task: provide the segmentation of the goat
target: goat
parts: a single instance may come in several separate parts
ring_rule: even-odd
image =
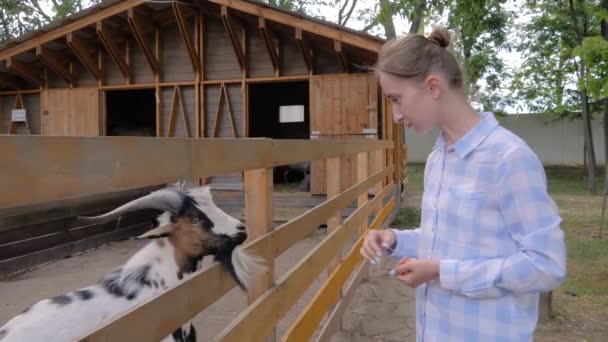
[[[0,328],[0,341],[68,341],[82,337],[97,327],[108,322],[120,314],[176,285],[202,268],[202,258],[207,255],[214,255],[214,260],[219,262],[243,290],[245,291],[255,273],[265,271],[263,259],[245,252],[241,244],[247,239],[245,227],[240,221],[230,216],[215,205],[208,186],[185,189],[179,186],[164,188],[132,201],[105,214],[93,217],[79,217],[85,222],[106,222],[127,212],[142,209],[158,209],[164,212],[157,217],[157,227],[135,238],[140,239],[154,239],[131,257],[125,264],[106,275],[94,285],[38,302]],[[196,341],[196,331],[191,323],[187,322],[162,341]]]

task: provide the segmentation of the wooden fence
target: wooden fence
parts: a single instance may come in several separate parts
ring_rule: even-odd
[[[196,179],[234,172],[245,172],[246,225],[250,237],[246,243],[248,249],[266,258],[270,267],[268,273],[257,278],[248,293],[248,307],[213,339],[220,341],[262,341],[269,337],[275,338],[275,327],[322,272],[328,272],[328,278],[292,325],[280,339],[285,341],[308,340],[315,335],[318,340],[328,341],[340,325],[342,315],[360,280],[364,278],[369,268],[358,253],[367,229],[380,229],[395,210],[398,197],[402,164],[393,165],[394,142],[362,140],[344,141],[318,141],[251,139],[191,139],[185,138],[0,136],[0,189],[4,189],[0,201],[1,208],[117,191],[171,182],[181,179]],[[114,341],[121,340],[158,341],[222,297],[237,284],[216,264],[113,320],[82,339],[88,341]],[[296,162],[327,159],[327,201],[273,230],[272,167]],[[325,222],[328,226],[326,237],[275,283],[274,260],[294,244],[303,239]],[[350,155],[357,155],[357,183],[346,187],[340,184],[340,159]],[[340,212],[356,200],[358,208],[342,222]],[[367,192],[375,187],[375,195],[370,199]],[[341,250],[350,246],[350,250],[342,256]]]

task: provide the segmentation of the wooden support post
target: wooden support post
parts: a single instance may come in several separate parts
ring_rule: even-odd
[[[296,27],[295,32],[295,39],[299,49],[303,57],[306,64],[309,75],[311,75],[314,73],[314,69],[313,58],[311,55],[310,50],[303,38],[302,30]]]
[[[145,38],[144,33],[143,27],[145,20],[136,12],[134,8],[130,8],[128,11],[128,23],[130,28],[139,46],[142,50],[155,76],[158,74],[160,69],[158,61],[150,46]]]
[[[348,62],[344,53],[342,49],[342,45],[340,41],[336,40],[334,40],[334,48],[341,65],[342,65],[343,71],[344,73],[348,73]]]
[[[228,34],[236,55],[238,61],[240,66],[242,72],[244,70],[246,65],[245,60],[245,56],[242,49],[236,34],[232,25],[227,6],[221,6],[221,18],[227,33]]]
[[[369,156],[367,152],[362,152],[357,154],[357,183],[363,181],[368,177],[369,171]],[[363,206],[368,200],[368,191],[364,191],[358,198],[358,207]],[[368,227],[367,220],[361,227],[361,234],[365,233]]]
[[[384,150],[377,150],[370,153],[373,157],[372,166],[372,170],[373,168],[372,174],[381,170],[384,169]],[[382,191],[383,187],[384,179],[381,179],[375,186],[374,194],[376,196]],[[379,202],[377,206],[374,211],[375,215],[379,214],[383,206],[383,202]]]
[[[245,207],[246,227],[248,235],[248,240],[251,241],[265,234],[273,229],[274,214],[273,201],[273,169],[270,168],[245,171],[244,181],[245,185]],[[272,250],[257,251],[261,256],[265,258],[267,263],[267,272],[256,276],[247,292],[248,305],[253,302],[269,288],[274,285],[274,254]],[[273,329],[270,339],[274,342],[276,331],[277,330]]]
[[[118,66],[121,72],[126,79],[129,84],[132,83],[133,79],[132,71],[126,60],[120,52],[116,43],[116,38],[120,35],[116,30],[112,28],[102,21],[98,21],[96,24],[96,31],[99,39],[102,43],[111,57]]]
[[[263,38],[273,65],[275,77],[278,77],[280,72],[279,69],[279,58],[277,50],[266,27],[266,21],[264,17],[260,16],[258,20],[258,28]]]
[[[327,194],[327,198],[329,199],[340,194],[341,190],[341,158],[339,157],[327,159],[326,164]],[[341,223],[342,212],[340,210],[328,220],[327,227],[327,234],[328,234],[337,229]],[[331,260],[328,265],[328,276],[333,271],[340,261],[341,254]]]
[[[60,54],[41,45],[36,47],[36,55],[48,68],[59,76],[65,81],[67,82],[70,87],[76,83],[75,77],[72,74],[66,67],[64,64],[66,58]]]
[[[192,65],[194,73],[197,73],[200,67],[198,54],[195,49],[194,45],[190,37],[190,32],[187,26],[186,19],[180,4],[176,2],[173,2],[172,5],[173,10],[176,20],[180,35],[186,46]]]
[[[41,86],[42,82],[40,70],[34,68],[27,64],[17,61],[12,57],[7,59],[5,64],[7,68],[21,77],[30,83],[37,87]]]
[[[159,84],[160,82],[160,69],[159,72],[155,74],[155,94],[156,100],[155,98],[156,106],[156,136],[161,137],[163,132],[162,127],[163,120],[162,119],[162,106],[160,88]],[[155,58],[160,62],[160,29],[156,28],[154,32],[155,48]]]

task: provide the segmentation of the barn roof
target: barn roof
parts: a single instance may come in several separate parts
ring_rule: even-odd
[[[334,39],[353,46],[375,53],[386,40],[366,33],[341,26],[337,24],[285,9],[256,0],[206,0],[204,1],[190,1],[194,3],[208,3],[226,6],[233,9],[247,13],[264,17],[270,21],[274,21],[325,37]],[[151,7],[158,6],[157,4],[143,0],[103,0],[103,1],[86,9],[61,19],[52,22],[40,28],[0,44],[0,60],[5,60],[10,57],[34,48],[38,45],[60,38],[68,32],[76,31],[92,24],[99,20],[119,14],[130,8],[145,4]]]

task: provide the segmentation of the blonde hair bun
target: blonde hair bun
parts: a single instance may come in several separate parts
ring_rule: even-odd
[[[443,48],[447,48],[450,44],[451,38],[450,34],[448,30],[442,27],[436,26],[434,26],[432,31],[427,38],[429,40],[437,44],[441,47]]]

